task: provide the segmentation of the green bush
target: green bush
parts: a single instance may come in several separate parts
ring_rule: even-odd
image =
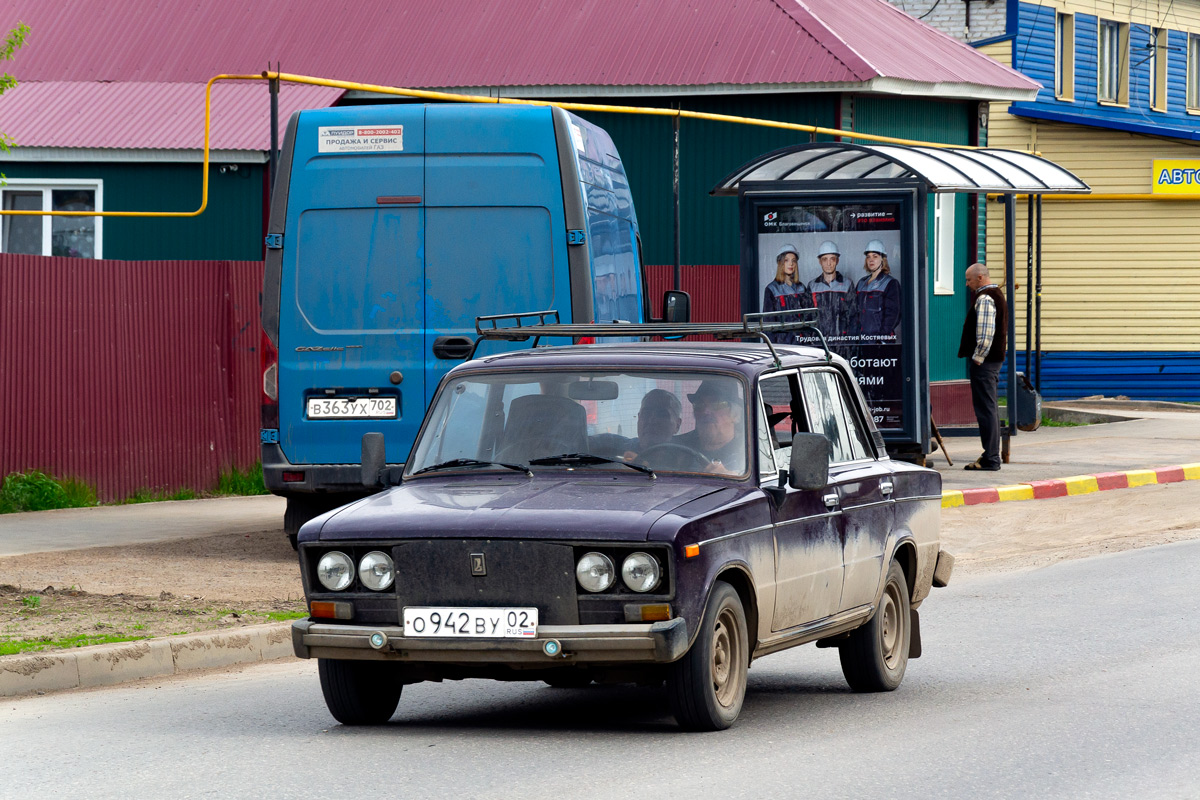
[[[0,487],[0,513],[9,513],[55,509],[95,506],[97,502],[95,491],[89,486],[75,479],[58,480],[38,470],[30,470],[23,473],[13,473],[7,476]]]

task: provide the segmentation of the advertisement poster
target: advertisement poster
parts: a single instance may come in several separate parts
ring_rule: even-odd
[[[773,311],[794,308],[818,308],[818,325],[831,350],[849,360],[856,374],[879,429],[902,429],[904,384],[901,335],[902,287],[916,272],[903,258],[901,205],[897,203],[843,204],[828,205],[758,206],[756,224],[760,310]],[[788,335],[793,342],[819,346],[818,337],[805,333]]]

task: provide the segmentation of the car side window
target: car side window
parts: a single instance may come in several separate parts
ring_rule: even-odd
[[[776,373],[762,378],[759,383],[762,411],[766,421],[762,426],[765,436],[760,436],[760,449],[770,448],[776,470],[788,470],[790,465],[791,445],[794,432],[808,430],[795,372],[780,374]]]
[[[861,427],[846,402],[846,397],[840,375],[832,369],[806,370],[801,378],[805,403],[813,431],[825,434],[831,443],[831,461],[835,463],[870,458],[870,452]]]

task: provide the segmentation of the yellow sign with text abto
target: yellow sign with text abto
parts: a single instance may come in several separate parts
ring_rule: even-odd
[[[1158,194],[1200,194],[1200,159],[1153,159],[1152,192]]]

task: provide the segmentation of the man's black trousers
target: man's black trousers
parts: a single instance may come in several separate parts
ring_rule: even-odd
[[[983,450],[980,462],[983,467],[996,468],[1001,467],[1000,448],[1000,425],[997,402],[998,378],[1003,362],[988,362],[978,365],[971,360],[969,374],[974,412],[978,422]]]

